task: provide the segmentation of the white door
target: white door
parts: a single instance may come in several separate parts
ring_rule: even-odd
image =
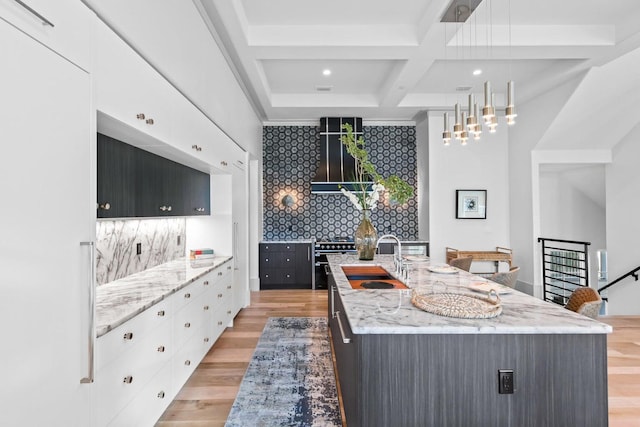
[[[94,179],[91,174],[95,164],[90,158],[95,138],[91,132],[90,75],[0,19],[0,51],[3,59],[0,68],[0,327],[0,367],[2,374],[0,426],[89,426],[91,385],[80,385],[80,379],[87,375],[88,312],[87,291],[90,282],[91,251],[80,242],[93,240],[95,229]]]
[[[234,266],[234,311],[236,312],[249,305],[250,301],[249,286],[249,262],[248,239],[249,212],[248,161],[246,153],[243,152],[237,156],[242,156],[242,168],[238,168],[234,162],[233,166],[232,187],[233,246]]]

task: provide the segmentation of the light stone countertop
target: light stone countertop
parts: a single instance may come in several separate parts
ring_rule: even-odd
[[[96,311],[95,316],[97,337],[101,336],[132,318],[211,271],[231,260],[232,256],[215,256],[214,258],[194,261],[184,258],[172,261],[97,287],[96,292]]]
[[[373,261],[359,261],[356,254],[336,254],[327,256],[331,270],[343,303],[345,313],[354,334],[561,334],[603,334],[612,332],[611,326],[567,310],[558,305],[544,301],[513,289],[495,283],[499,290],[503,311],[501,315],[490,319],[465,319],[446,317],[426,312],[412,305],[410,296],[411,290],[360,290],[352,289],[340,265],[366,264],[381,265],[394,274],[393,255],[376,255]],[[434,290],[434,282],[436,292],[465,292],[481,295],[469,289],[469,284],[475,282],[487,282],[488,279],[463,271],[453,274],[443,274],[433,273],[426,268],[432,264],[427,260],[410,263],[409,280],[405,283],[409,288],[423,287],[427,290]]]

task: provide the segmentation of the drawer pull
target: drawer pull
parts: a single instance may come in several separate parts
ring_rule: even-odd
[[[222,321],[218,321],[217,325],[218,324],[220,326],[224,323]]]
[[[126,340],[132,340],[133,336],[133,333],[132,332],[128,332],[124,334],[123,339]]]
[[[206,311],[207,310],[209,310],[209,306],[207,305],[202,308]]]
[[[160,346],[157,348],[157,352],[163,353],[164,351],[165,353],[165,346]]]
[[[204,281],[203,284],[204,286],[208,286],[209,285],[209,281]]]
[[[232,287],[233,286],[229,285],[228,284],[227,289],[231,289]]]
[[[223,296],[223,294],[221,293],[217,295],[219,297],[217,298],[222,298]]]
[[[184,366],[190,366],[191,362],[190,360],[185,360],[184,364],[186,365]]]
[[[202,149],[202,147],[197,146],[199,145],[193,144],[191,148],[197,151],[201,151]]]
[[[159,310],[161,311],[158,311],[157,315],[160,317],[166,316],[165,315],[165,311],[163,310]]]
[[[150,118],[145,121],[146,124],[153,125],[154,123],[154,119],[152,118]]]
[[[140,113],[136,115],[136,118],[140,120],[144,120],[146,117],[144,113]]]
[[[191,325],[190,322],[186,322],[184,325],[185,328],[190,328]]]
[[[186,293],[184,296],[185,299],[189,299],[191,296],[191,294],[190,293]]]
[[[288,274],[285,276],[288,278],[292,277]]]
[[[133,380],[133,377],[131,376],[126,376],[123,381],[123,382],[127,384],[131,384]]]
[[[157,398],[163,399],[165,397],[165,393],[164,391],[160,391],[157,396],[159,397]]]
[[[222,276],[223,274],[223,272],[218,272],[218,276]]]
[[[227,314],[231,314],[231,310],[229,310],[228,309]]]
[[[205,337],[204,340],[205,343],[208,343],[209,342],[209,338],[207,337]]]
[[[288,262],[290,262],[290,259],[288,258],[285,260]]]
[[[227,266],[227,270],[231,270],[232,267],[231,266]]]

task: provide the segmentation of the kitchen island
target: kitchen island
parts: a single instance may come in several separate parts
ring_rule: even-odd
[[[377,255],[374,261],[362,262],[353,255],[332,255],[328,257],[332,275],[330,280],[329,307],[330,327],[336,359],[337,373],[348,426],[603,426],[608,424],[606,337],[611,330],[609,326],[495,283],[501,299],[502,314],[492,319],[458,319],[431,314],[413,306],[410,298],[411,290],[353,290],[340,265],[378,264],[393,272],[392,255]],[[440,292],[470,292],[469,287],[486,279],[461,271],[454,274],[439,274],[428,271],[430,261],[412,262],[406,285],[410,288]],[[499,371],[508,376],[512,372],[513,386],[500,387]]]

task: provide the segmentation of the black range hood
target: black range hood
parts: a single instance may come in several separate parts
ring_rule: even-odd
[[[356,173],[355,172],[356,160],[347,152],[346,148],[339,138],[347,133],[341,128],[343,124],[347,123],[351,125],[356,139],[362,136],[362,118],[355,118],[325,117],[320,119],[320,159],[315,176],[311,184],[312,193],[340,193],[340,188],[344,187],[351,191],[361,191],[363,183],[355,182]],[[372,183],[367,181],[365,188],[369,189]]]

